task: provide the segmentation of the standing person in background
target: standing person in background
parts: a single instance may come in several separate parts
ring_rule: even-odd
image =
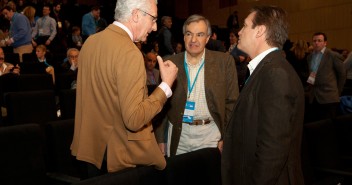
[[[304,112],[304,91],[300,80],[291,65],[287,62],[282,53],[281,49],[288,36],[288,26],[286,13],[282,8],[271,6],[258,6],[251,9],[250,13],[244,21],[244,25],[239,33],[239,38],[238,47],[249,55],[252,59],[248,65],[250,71],[250,75],[240,94],[225,132],[221,166],[222,181],[222,185],[285,185],[289,184],[300,185],[304,184],[303,176],[301,166],[301,142]]]
[[[68,46],[66,37],[68,33],[66,24],[67,22],[64,17],[61,11],[61,3],[56,2],[53,6],[53,10],[51,16],[52,17],[54,18],[57,24],[56,23],[56,28],[57,32],[56,39],[57,42],[55,50],[57,52],[65,52]]]
[[[13,48],[13,52],[15,53],[19,53],[20,58],[20,62],[22,62],[22,54],[25,53],[32,53],[33,49],[33,47],[31,43],[31,34],[32,30],[29,21],[26,16],[23,15],[19,13],[13,11],[13,9],[9,6],[4,6],[6,7],[2,8],[2,13],[5,17],[7,19],[12,22],[11,23],[11,24],[9,32],[9,39],[6,40],[5,43],[8,46],[12,46]]]
[[[166,162],[164,157],[158,147],[152,128],[151,119],[160,112],[168,97],[172,95],[171,87],[177,75],[178,68],[170,61],[162,61],[161,57],[157,57],[162,81],[160,85],[148,96],[146,83],[147,79],[143,55],[133,42],[144,42],[152,31],[157,31],[157,0],[117,0],[115,11],[115,21],[104,30],[88,38],[81,49],[78,61],[77,94],[74,135],[71,147],[71,153],[88,167],[87,177],[96,176],[105,171],[114,172],[140,165],[151,165],[160,170],[165,168]]]
[[[159,52],[158,54],[163,57],[168,55],[172,55],[175,54],[172,43],[173,41],[172,33],[170,29],[171,29],[172,25],[172,18],[168,16],[163,16],[161,20],[162,24],[162,28],[159,31],[158,35],[157,35],[159,47]]]
[[[32,32],[35,27],[36,22],[35,17],[35,15],[36,11],[34,7],[30,6],[26,6],[23,10],[23,15],[25,15],[29,20],[32,30]]]
[[[56,22],[54,18],[50,17],[50,11],[51,13],[50,6],[48,5],[44,5],[43,8],[43,16],[38,19],[32,33],[32,43],[35,48],[38,45],[45,45],[49,51],[55,48],[53,47],[55,37],[57,33],[56,26]]]
[[[93,6],[90,12],[89,12],[83,16],[82,21],[82,34],[83,42],[91,35],[96,33],[97,29],[97,19],[99,18],[100,14],[100,7],[98,6]]]
[[[147,85],[156,85],[160,84],[160,75],[159,70],[155,68],[156,66],[157,60],[157,56],[156,54],[152,52],[148,52],[145,56],[145,63],[147,75]]]
[[[352,52],[350,52],[346,59],[344,61],[344,65],[347,72],[345,86],[350,87],[352,87]]]
[[[314,121],[322,119],[333,118],[336,116],[339,105],[340,100],[340,96],[344,86],[346,78],[346,71],[343,63],[343,59],[341,55],[331,50],[326,47],[327,43],[327,37],[325,33],[321,32],[314,33],[312,38],[313,42],[313,52],[307,58],[309,70],[309,76],[307,82],[309,86],[307,94],[308,94],[309,104],[307,112],[307,121]]]
[[[210,50],[224,52],[226,52],[226,49],[223,43],[222,42],[222,41],[217,39],[217,29],[214,27],[212,27],[212,33],[209,40],[206,45],[206,48]]]

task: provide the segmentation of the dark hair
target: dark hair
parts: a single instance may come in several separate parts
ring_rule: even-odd
[[[229,33],[233,33],[238,39],[239,37],[237,29],[233,28],[232,29],[231,28]]]
[[[327,35],[325,33],[321,32],[316,32],[313,34],[313,38],[314,36],[323,35],[324,39],[324,41],[327,41]]]
[[[1,9],[1,12],[6,9],[6,10],[11,11],[13,11],[12,7],[7,5],[5,6]]]
[[[91,10],[91,11],[95,10],[94,11],[100,10],[100,6],[96,5],[92,7]]]
[[[281,48],[282,48],[284,44],[288,37],[288,27],[287,16],[286,12],[282,8],[274,6],[256,6],[252,8],[250,12],[254,12],[255,13],[254,17],[252,21],[253,23],[252,28],[255,28],[257,26],[264,25],[266,28],[266,37],[267,43],[271,46],[275,46]]]

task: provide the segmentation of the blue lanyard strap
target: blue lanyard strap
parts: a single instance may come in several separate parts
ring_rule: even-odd
[[[192,84],[193,85],[191,85],[189,73],[188,68],[186,61],[187,60],[186,57],[186,53],[185,51],[184,62],[184,66],[188,82],[188,98],[189,98],[192,91],[195,85],[195,83],[197,80],[199,73],[204,65],[204,59],[202,59],[201,63],[202,61],[202,63],[199,68],[196,75],[194,80]]]

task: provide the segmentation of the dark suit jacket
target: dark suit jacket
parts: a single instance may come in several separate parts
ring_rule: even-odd
[[[226,52],[225,46],[224,46],[220,40],[215,40],[210,38],[207,43],[206,46],[206,48],[210,50],[217,51]]]
[[[281,51],[273,51],[266,56],[258,65],[249,78],[246,84],[242,90],[234,108],[233,112],[224,136],[224,146],[222,154],[222,175],[223,185],[256,185],[261,184],[282,185],[291,184],[300,185],[304,183],[301,168],[300,151],[304,111],[304,91],[299,78],[293,69],[283,56]]]
[[[234,105],[239,93],[235,63],[232,56],[227,54],[215,51],[205,50],[205,57],[204,72],[205,94],[207,103],[210,113],[218,127],[222,134],[223,130],[228,121]],[[174,83],[173,88],[173,95],[168,101],[167,105],[169,109],[167,113],[168,119],[173,125],[170,152],[171,157],[176,154],[176,153],[182,129],[182,119],[187,97],[187,79],[184,67],[184,52],[171,56],[169,59],[174,62],[179,69],[177,79]]]
[[[315,97],[317,102],[321,104],[333,103],[340,102],[339,98],[343,89],[347,74],[344,66],[342,56],[335,52],[327,48],[326,48],[317,71],[315,79],[315,83],[310,90],[309,95],[309,99],[311,103]],[[312,62],[312,54],[307,57],[309,69]],[[311,68],[310,71],[311,73]]]

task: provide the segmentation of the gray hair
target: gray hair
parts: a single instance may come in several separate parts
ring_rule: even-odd
[[[115,14],[114,18],[116,21],[125,22],[129,19],[132,14],[132,11],[135,9],[140,9],[144,11],[147,11],[151,9],[151,7],[150,0],[117,0],[115,10]],[[156,5],[157,4],[157,0],[155,0]]]
[[[187,18],[188,19],[184,22],[183,29],[183,34],[187,33],[186,32],[186,26],[187,26],[192,23],[195,22],[204,21],[207,26],[207,35],[210,36],[212,31],[211,29],[211,25],[209,21],[209,20],[204,17],[200,15],[194,14]]]
[[[67,50],[67,57],[69,57],[70,52],[75,51],[77,51],[79,54],[79,50],[75,48],[71,48]]]

